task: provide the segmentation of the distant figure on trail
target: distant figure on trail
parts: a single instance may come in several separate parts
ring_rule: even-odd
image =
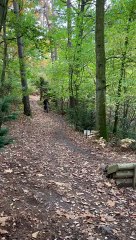
[[[43,101],[44,107],[44,111],[48,113],[49,111],[49,104],[48,99],[46,99]]]

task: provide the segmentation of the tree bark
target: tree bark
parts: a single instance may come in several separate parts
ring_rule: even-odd
[[[29,102],[28,88],[26,74],[26,70],[24,58],[24,50],[22,37],[21,37],[19,32],[17,29],[16,31],[17,40],[18,52],[20,68],[21,83],[22,87],[22,93],[23,97],[22,101],[24,106],[24,114],[28,116],[32,115],[31,114],[30,101]],[[16,18],[19,22],[19,6],[17,1],[13,1],[14,12],[16,16]]]
[[[51,32],[53,27],[52,20],[51,22],[50,17],[54,16],[53,3],[53,1],[46,0],[44,4],[44,15],[46,19],[48,29],[51,34]],[[56,61],[57,59],[57,50],[56,46],[55,41],[52,36],[49,36],[50,45],[51,57],[52,63]]]
[[[78,8],[78,13],[76,21],[76,28],[77,30],[75,40],[76,38],[76,45],[74,50],[74,54],[75,55],[71,56],[72,40],[72,17],[71,0],[67,0],[67,24],[68,44],[68,52],[69,72],[69,90],[70,98],[69,96],[70,107],[75,109],[76,112],[76,107],[78,104],[78,94],[80,82],[81,74],[81,61],[80,63],[81,58],[82,42],[83,38],[83,34],[84,24],[83,25],[84,19],[84,14],[86,3],[87,2],[83,0],[79,1]],[[71,60],[72,58],[72,62]]]
[[[122,60],[121,65],[120,78],[118,84],[117,99],[115,113],[114,121],[113,132],[115,135],[117,132],[118,121],[119,115],[120,100],[122,88],[122,82],[125,77],[125,64],[127,52],[128,43],[128,39],[126,36],[125,43],[125,50],[122,54]]]
[[[104,0],[96,0],[96,18],[95,37],[96,59],[96,128],[99,132],[100,136],[104,138],[105,139],[107,139],[106,118],[106,86],[105,67],[105,53],[104,34]]]
[[[74,108],[75,104],[75,102],[73,90],[73,68],[71,62],[71,56],[72,40],[72,19],[71,0],[67,0],[67,33],[68,39],[67,46],[68,52],[67,57],[69,68],[69,104],[70,108]]]
[[[43,90],[44,84],[44,80],[41,76],[40,79],[40,101],[44,100],[43,99],[44,91]]]
[[[3,36],[4,44],[3,59],[3,63],[1,77],[1,86],[3,87],[5,80],[6,69],[7,63],[7,48],[6,33],[6,24],[4,21],[3,26]]]
[[[0,32],[1,30],[3,25],[6,19],[7,9],[8,4],[8,0],[1,0],[0,3]]]
[[[120,100],[122,89],[122,82],[124,78],[125,80],[125,63],[127,55],[128,42],[128,38],[126,35],[124,46],[124,52],[122,54],[122,61],[121,63],[120,78],[118,83],[117,98],[115,111],[114,124],[113,129],[113,133],[116,134],[117,132],[118,123],[119,115]],[[127,36],[129,32],[129,26],[128,24],[127,31]],[[131,23],[131,18],[129,20]]]
[[[120,100],[121,93],[122,83],[122,82],[124,74],[124,70],[125,66],[124,67],[125,62],[125,58],[126,58],[124,54],[123,59],[121,65],[121,71],[120,78],[118,84],[117,98],[118,98],[116,103],[115,114],[114,120],[113,133],[116,134],[117,132],[118,121],[119,115]]]

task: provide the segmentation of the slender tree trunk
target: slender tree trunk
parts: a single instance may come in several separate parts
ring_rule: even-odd
[[[1,77],[1,86],[3,87],[5,80],[6,69],[7,63],[7,48],[6,33],[6,23],[4,23],[3,26],[3,36],[4,44],[3,59],[3,63]]]
[[[29,102],[28,88],[26,74],[26,70],[24,56],[24,50],[22,36],[21,38],[20,34],[18,30],[16,30],[17,38],[18,54],[19,57],[20,71],[21,80],[22,88],[23,99],[22,99],[24,107],[24,114],[28,116],[32,115],[31,114],[30,101]],[[13,5],[15,14],[18,21],[19,21],[19,6],[17,1],[13,1]]]
[[[124,102],[123,111],[123,122],[122,120],[123,124],[122,128],[123,130],[123,138],[127,137],[127,134],[130,126],[129,125],[128,117],[129,109],[129,100],[128,99]]]
[[[126,36],[125,43],[125,50],[122,55],[122,60],[121,64],[120,77],[118,84],[117,99],[115,111],[114,124],[113,129],[113,133],[115,134],[117,133],[117,129],[119,116],[120,98],[121,96],[122,82],[125,75],[125,64],[127,52],[128,43],[128,39]]]
[[[50,33],[51,33],[53,25],[51,20],[50,19],[53,15],[54,17],[53,2],[54,1],[45,0],[44,7],[43,6],[44,10],[44,15],[46,19],[48,29]],[[51,56],[52,63],[57,60],[57,50],[56,45],[54,39],[50,36],[49,36]]]
[[[71,56],[72,40],[72,18],[71,1],[69,0],[67,0],[67,24],[68,42],[68,53],[69,71],[69,84],[70,102],[70,107],[72,108],[76,108],[76,106],[78,103],[78,99],[77,99],[79,87],[80,80],[81,66],[81,54],[83,35],[83,29],[84,13],[85,9],[86,1],[82,0],[79,2],[78,9],[78,14],[76,24],[77,31],[76,34],[76,44],[75,49],[74,56]],[[73,58],[73,64],[72,61],[71,61]],[[75,77],[74,81],[73,78],[73,77]]]
[[[0,32],[1,30],[3,25],[6,19],[7,9],[8,4],[8,0],[0,0]]]
[[[124,139],[127,135],[127,131],[128,132],[130,126],[128,118],[128,116],[130,104],[128,97],[126,98],[125,98],[123,106],[123,137]],[[124,83],[124,94],[128,93],[127,92],[127,88]],[[126,80],[126,70],[124,73],[124,80]]]
[[[60,103],[61,107],[60,105],[61,112],[61,115],[64,115],[64,100],[62,96],[61,101],[61,105]]]
[[[78,97],[77,99],[78,95],[79,87],[81,81],[82,67],[81,63],[82,53],[82,44],[83,40],[84,24],[84,14],[85,10],[86,2],[85,0],[81,0],[80,4],[79,5],[79,13],[77,19],[77,30],[76,43],[75,56],[74,54],[75,68],[77,70],[74,70],[75,80],[74,84],[76,95],[76,101],[78,104]]]
[[[67,0],[67,30],[68,40],[67,44],[68,50],[67,58],[69,66],[69,102],[70,108],[74,108],[75,103],[73,89],[73,67],[71,61],[71,56],[72,40],[72,14],[71,10],[72,12],[71,5],[71,0]]]
[[[134,18],[135,14],[135,2],[133,6],[132,4],[132,8],[129,15],[127,28],[126,29],[126,36],[124,44],[124,52],[122,54],[122,60],[121,64],[120,77],[118,85],[117,98],[116,106],[115,111],[114,124],[113,129],[113,133],[116,134],[117,132],[118,123],[119,115],[120,100],[122,88],[122,82],[124,78],[125,80],[125,63],[127,56],[127,50],[129,42],[128,36],[130,27],[130,24],[133,20],[134,22],[135,16]],[[127,90],[126,88],[125,91]]]
[[[96,22],[95,35],[96,55],[96,127],[99,132],[100,136],[104,138],[105,139],[107,139],[106,118],[106,86],[105,67],[105,54],[104,35],[104,4],[105,0],[96,0]]]
[[[40,79],[40,101],[44,100],[43,99],[44,91],[43,86],[44,88],[44,80],[41,76]]]
[[[124,74],[124,70],[125,56],[124,56],[122,61],[121,68],[120,78],[118,83],[118,87],[117,96],[118,99],[116,103],[115,115],[114,120],[113,133],[116,134],[117,132],[118,121],[119,115],[120,100],[121,93],[122,83],[122,82]]]

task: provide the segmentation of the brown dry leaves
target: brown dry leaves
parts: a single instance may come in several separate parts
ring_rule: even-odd
[[[89,139],[85,139],[83,135],[69,128],[62,118],[53,113],[45,114],[37,104],[36,99],[32,98],[32,105],[34,110],[33,119],[23,117],[15,122],[11,123],[11,134],[17,140],[14,144],[7,146],[0,154],[0,162],[1,166],[0,173],[1,180],[0,185],[1,192],[0,205],[3,212],[0,217],[0,234],[2,237],[7,234],[7,238],[12,239],[23,239],[28,240],[33,239],[42,240],[49,239],[72,240],[76,239],[81,240],[94,240],[98,239],[102,240],[106,239],[136,239],[135,227],[136,223],[136,192],[132,189],[118,189],[113,181],[106,179],[103,173],[103,167],[109,163],[126,161],[135,161],[133,156],[129,154],[118,154],[112,151],[102,144],[94,143]],[[10,215],[14,221],[10,221]]]
[[[1,216],[0,219],[0,224],[2,227],[5,226],[7,221],[11,219],[10,218],[9,216]]]

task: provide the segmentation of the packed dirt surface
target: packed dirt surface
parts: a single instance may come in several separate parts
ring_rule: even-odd
[[[31,100],[33,113],[33,118],[22,116],[16,121],[9,124],[10,128],[10,134],[14,139],[14,143],[5,147],[0,153],[0,240],[31,240],[29,239],[45,240],[123,240],[136,239],[136,191],[131,188],[124,188],[118,189],[113,180],[107,179],[103,172],[104,166],[110,163],[121,162],[136,162],[136,156],[131,152],[122,153],[116,152],[112,149],[107,147],[102,147],[85,138],[81,133],[76,132],[71,128],[67,124],[62,117],[52,112],[44,113],[42,107],[37,104],[37,97],[32,96]]]

